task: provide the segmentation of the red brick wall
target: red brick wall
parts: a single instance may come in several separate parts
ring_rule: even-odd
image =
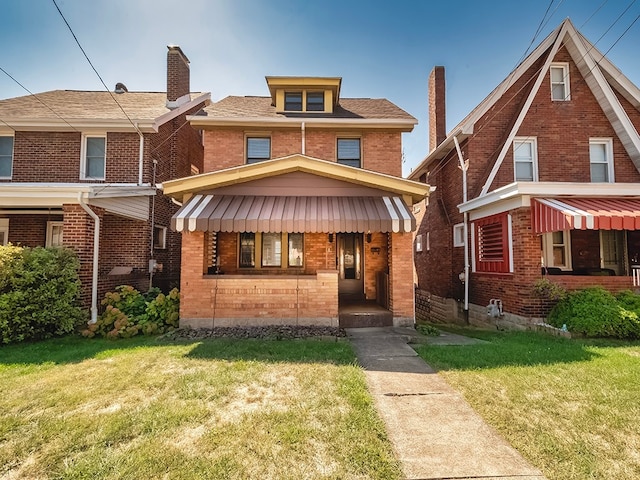
[[[14,139],[13,182],[37,182],[41,181],[54,182],[67,182],[71,183],[80,182],[81,134],[76,132],[69,133],[57,132],[24,132],[16,131]]]
[[[364,270],[365,274],[364,279],[365,295],[367,299],[375,300],[377,293],[377,272],[383,272],[388,273],[387,259],[388,257],[388,233],[372,232],[372,236],[371,243],[367,243],[365,234],[364,251]],[[372,249],[379,249],[378,253],[372,252]]]
[[[394,319],[399,318],[404,319],[412,323],[414,319],[414,297],[412,245],[413,237],[411,233],[390,233],[389,276],[390,308],[393,313]]]
[[[45,246],[46,242],[47,221],[62,221],[62,214],[55,215],[6,215],[1,218],[9,218],[9,232],[8,241],[15,245],[30,247]]]

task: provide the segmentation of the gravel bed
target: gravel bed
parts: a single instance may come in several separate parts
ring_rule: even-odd
[[[217,327],[212,329],[208,328],[183,328],[175,330],[164,335],[166,338],[175,340],[186,339],[225,338],[248,339],[252,338],[257,339],[293,339],[327,337],[346,337],[346,330],[336,327],[306,326],[259,326],[255,327]]]

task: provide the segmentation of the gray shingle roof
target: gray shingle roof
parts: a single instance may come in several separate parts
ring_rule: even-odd
[[[206,116],[218,118],[231,118],[254,117],[277,118],[311,117],[316,118],[381,119],[398,119],[412,122],[417,121],[414,117],[386,99],[354,98],[341,98],[338,105],[333,114],[311,113],[277,113],[270,97],[246,96],[229,96],[205,108]]]
[[[55,90],[36,94],[0,100],[0,119],[46,120],[63,118],[67,119],[85,119],[126,120],[125,116],[113,97],[117,100],[131,119],[146,120],[152,120],[170,111],[166,106],[166,92],[130,92],[119,94],[102,91]],[[201,94],[191,93],[192,99]]]

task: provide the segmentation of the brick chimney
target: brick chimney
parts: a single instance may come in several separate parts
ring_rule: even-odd
[[[446,116],[445,93],[445,70],[443,66],[435,66],[429,76],[428,84],[429,104],[429,151],[434,150],[440,143],[446,139]]]
[[[172,108],[177,107],[176,100],[190,93],[190,71],[188,59],[179,46],[169,44],[167,56],[167,107]]]

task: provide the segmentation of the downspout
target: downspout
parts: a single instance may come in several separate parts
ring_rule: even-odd
[[[463,212],[464,258],[464,310],[467,323],[468,323],[469,301],[469,253],[468,230],[468,212]],[[457,137],[458,136],[453,136],[460,166],[462,171],[463,189],[463,204],[467,202],[467,178],[468,162],[463,161],[463,157]]]
[[[138,185],[142,185],[143,181],[143,170],[144,148],[144,136],[138,127],[138,125],[136,122],[135,126],[140,138],[139,147],[139,166]]]
[[[78,197],[78,201],[80,205],[85,211],[94,221],[93,257],[92,278],[91,310],[91,318],[89,323],[93,324],[97,322],[97,301],[98,279],[99,242],[100,234],[100,220],[98,216],[85,202],[83,198],[83,193],[79,192]]]
[[[301,122],[301,143],[302,141],[301,148],[301,154],[305,156],[306,148],[306,137],[305,126],[305,122]]]
[[[149,291],[152,287],[153,278],[156,266],[154,255],[154,245],[155,223],[155,202],[157,194],[157,191],[155,183],[156,181],[156,174],[158,161],[154,158],[153,161],[152,186],[154,189],[154,193],[151,200],[151,220],[150,249],[149,276]]]

